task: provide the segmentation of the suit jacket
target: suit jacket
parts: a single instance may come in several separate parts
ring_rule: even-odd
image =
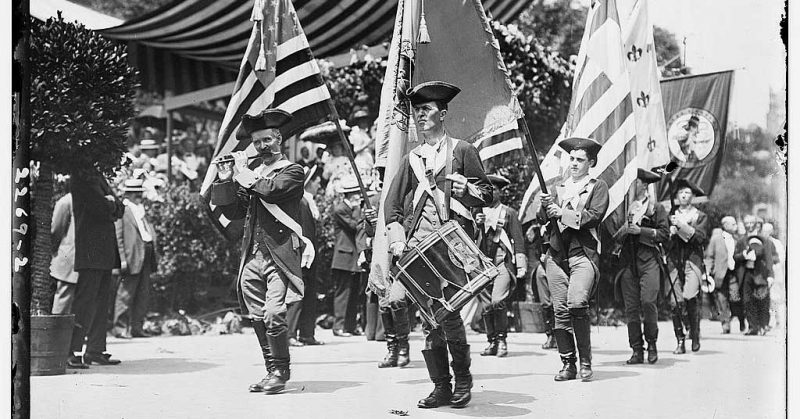
[[[126,204],[123,217],[115,222],[116,237],[121,260],[127,267],[129,274],[134,275],[140,274],[144,266],[146,252],[145,243],[142,237],[133,212]],[[154,250],[157,249],[156,242],[156,233],[146,216],[143,221],[145,227],[152,237],[152,243]],[[150,260],[150,272],[155,271],[157,266],[157,256]]]
[[[421,156],[421,145],[415,148],[401,160],[399,169],[390,186],[386,196],[384,214],[389,244],[399,241],[406,241],[406,235],[410,236],[417,229],[416,220],[430,197],[425,194],[415,205],[411,198],[410,203],[414,215],[410,221],[405,207],[408,199],[413,197],[419,183],[418,179],[414,172],[409,159],[411,152]],[[469,184],[475,188],[476,194],[468,193],[461,197],[452,196],[453,200],[457,201],[467,209],[490,205],[492,201],[493,186],[486,175],[477,149],[471,144],[461,140],[445,136],[441,143],[444,148],[447,141],[453,141],[452,162],[452,173],[457,173],[469,178]],[[474,234],[473,222],[454,211],[451,204],[450,219],[456,221],[465,229],[468,234]],[[436,171],[434,178],[437,188],[444,191],[447,181],[444,166]]]
[[[362,270],[357,262],[359,254],[356,244],[356,235],[361,219],[361,208],[358,206],[351,208],[344,202],[338,202],[333,208],[332,215],[335,237],[334,252],[332,260],[331,268],[341,270],[352,272],[359,272]]]
[[[705,250],[704,258],[706,269],[712,274],[716,284],[720,287],[728,271],[728,249],[726,246],[722,230],[718,230],[717,234],[712,234],[708,245]],[[734,243],[738,242],[734,236]]]
[[[734,253],[734,258],[736,265],[736,273],[739,284],[743,286],[746,274],[750,274],[755,286],[768,286],[767,277],[774,277],[774,256],[776,252],[774,245],[769,238],[759,235],[745,235],[737,241]],[[751,247],[755,251],[756,257],[753,268],[746,268],[747,262],[744,257],[744,251],[750,247],[749,241],[754,238],[760,239],[764,246],[756,247]]]
[[[51,224],[51,241],[57,247],[51,260],[50,271],[50,275],[59,280],[70,283],[76,284],[78,280],[78,273],[74,271],[75,253],[75,226],[72,208],[72,195],[68,193],[57,201],[54,207]]]
[[[291,229],[281,222],[262,205],[261,200],[278,206],[295,222],[300,223],[300,204],[303,194],[304,171],[300,165],[290,164],[265,176],[254,176],[254,182],[243,182],[249,186],[244,186],[237,181],[215,182],[211,187],[212,204],[220,206],[223,214],[231,220],[244,218],[244,233],[241,247],[242,255],[239,272],[240,277],[245,260],[252,251],[254,245],[264,253],[268,252],[276,264],[289,279],[289,285],[285,301],[288,304],[302,299],[303,291],[301,260],[303,242]],[[246,310],[241,297],[240,282],[237,277],[237,292],[240,298],[240,306],[246,314]]]
[[[124,206],[121,201],[117,198],[105,179],[101,175],[85,176],[76,174],[71,181],[71,191],[73,198],[73,211],[75,223],[75,264],[74,269],[78,271],[86,269],[112,270],[120,265],[114,222],[123,216]],[[105,195],[115,196],[113,202],[106,199]]]
[[[552,221],[548,234],[549,249],[547,254],[553,257],[557,264],[567,260],[570,244],[573,240],[578,242],[586,255],[592,262],[597,270],[599,266],[598,242],[592,234],[590,229],[596,229],[601,223],[609,204],[608,187],[605,181],[598,178],[590,191],[588,184],[578,195],[588,194],[585,205],[580,214],[580,229],[576,230],[568,227],[561,233],[557,225],[557,219],[548,217],[544,208],[539,209],[538,217],[541,223]],[[562,205],[558,191],[564,187],[563,183],[550,191],[554,196],[554,200],[558,205]]]

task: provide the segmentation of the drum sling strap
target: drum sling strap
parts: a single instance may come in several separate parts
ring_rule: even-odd
[[[430,187],[426,188],[426,193],[428,193],[433,200],[437,215],[442,224],[448,221],[450,217],[450,202],[452,193],[451,188],[452,183],[446,180],[444,189],[445,201],[443,206],[435,190],[431,190]],[[423,202],[415,207],[412,222],[406,234],[406,240],[410,240],[411,236],[416,229],[419,223],[425,206]],[[448,136],[446,139],[445,177],[452,173],[453,140]],[[420,179],[417,175],[418,180],[421,184],[429,180],[424,178]]]

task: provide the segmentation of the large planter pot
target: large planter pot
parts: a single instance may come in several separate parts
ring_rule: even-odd
[[[66,368],[66,363],[74,322],[74,315],[31,315],[31,375],[36,376],[65,374]]]

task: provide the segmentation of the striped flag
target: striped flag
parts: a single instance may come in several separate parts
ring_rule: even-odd
[[[602,144],[595,167],[590,170],[590,175],[603,180],[609,185],[609,207],[605,217],[615,213],[619,216],[624,216],[622,205],[637,175],[638,168],[636,126],[630,82],[623,46],[620,22],[616,0],[593,0],[587,15],[587,21],[578,56],[569,113],[556,144],[563,139],[575,136],[592,138]],[[547,187],[562,181],[567,172],[568,154],[555,144],[547,154],[542,164],[542,170]],[[524,196],[520,218],[524,223],[534,218],[540,204],[539,198],[540,186],[534,179]]]
[[[251,17],[252,31],[241,65],[233,93],[220,129],[214,157],[244,150],[250,156],[257,155],[250,142],[237,139],[236,134],[244,114],[257,115],[269,108],[278,108],[293,114],[292,122],[281,128],[283,138],[288,138],[303,129],[331,119],[333,107],[328,89],[323,80],[297,16],[291,0],[256,0]],[[240,233],[241,227],[225,218],[219,209],[210,204],[208,197],[210,186],[216,177],[216,167],[212,165],[208,170],[200,192],[208,204],[212,220],[228,239],[235,239]]]

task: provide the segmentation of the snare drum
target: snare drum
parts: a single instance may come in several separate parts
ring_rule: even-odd
[[[457,222],[451,220],[425,238],[416,246],[410,248],[390,270],[391,278],[402,283],[411,299],[419,305],[422,317],[433,327],[437,327],[450,313],[457,312],[471,299],[487,286],[498,274],[498,270],[482,252]]]

